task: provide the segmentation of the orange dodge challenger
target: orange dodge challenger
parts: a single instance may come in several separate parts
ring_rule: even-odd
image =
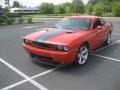
[[[97,48],[104,43],[108,45],[109,45],[111,41],[112,25],[111,23],[108,23],[104,21],[101,17],[95,16],[71,16],[66,18],[65,18],[60,21],[52,28],[44,28],[39,31],[26,36],[22,39],[24,40],[23,46],[24,48],[30,55],[32,57],[36,56],[40,58],[38,61],[40,61],[50,63],[63,65],[72,64],[74,63],[78,65],[84,65],[87,61],[89,53],[96,49]]]

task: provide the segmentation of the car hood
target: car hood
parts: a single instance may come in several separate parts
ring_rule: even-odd
[[[86,34],[87,30],[79,30],[73,31],[69,29],[65,29],[55,28],[43,28],[45,29],[41,29],[41,31],[36,32],[26,36],[25,39],[28,39],[33,41],[42,42],[55,44],[66,45],[70,43],[74,40],[83,35]]]

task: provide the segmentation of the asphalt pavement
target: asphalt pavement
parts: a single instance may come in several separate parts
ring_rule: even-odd
[[[114,27],[114,30],[112,36],[112,43],[110,46],[100,49],[90,56],[86,65],[82,67],[68,66],[63,67],[59,67],[44,65],[39,63],[35,63],[24,50],[22,47],[22,37],[23,37],[33,32],[39,31],[40,28],[52,27],[56,21],[60,20],[59,19],[55,20],[50,19],[49,21],[45,20],[44,23],[28,24],[17,25],[7,26],[0,26],[0,90],[120,90],[120,38],[120,19],[108,18],[105,20],[112,22]]]

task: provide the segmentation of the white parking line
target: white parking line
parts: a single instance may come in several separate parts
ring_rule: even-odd
[[[108,59],[114,61],[120,62],[120,60],[118,59],[113,58],[101,55],[96,54],[92,54],[92,55],[102,58]]]
[[[103,46],[105,47],[100,48],[93,52],[94,53],[95,53],[104,49],[111,46],[120,42],[120,40],[115,41],[117,42],[112,43],[108,46]]]
[[[59,68],[55,68],[51,69],[42,73],[38,74],[33,76],[28,79],[25,79],[16,83],[13,84],[3,88],[0,90],[7,90],[15,87],[29,81],[30,79],[34,79],[41,76],[45,75],[58,69]]]
[[[24,79],[28,81],[37,87],[41,90],[49,90],[47,88],[38,83],[28,76],[13,66],[1,58],[0,57],[0,62],[1,62],[11,69],[18,74],[24,78],[26,78]],[[48,71],[41,74],[39,75],[43,75],[50,72],[56,70],[54,69],[49,71]],[[5,88],[3,89],[0,90],[8,90],[9,88],[8,89]],[[39,76],[38,74],[37,76]],[[34,77],[35,77],[35,76],[34,75]],[[14,86],[14,85],[13,84],[13,86]]]

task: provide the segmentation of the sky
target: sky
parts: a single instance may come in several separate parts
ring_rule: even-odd
[[[43,2],[47,2],[51,3],[58,4],[66,2],[72,2],[72,0],[10,0],[10,5],[12,5],[13,1],[19,1],[23,6],[34,7],[38,6],[39,5]],[[6,0],[0,0],[0,5],[4,6],[4,1]],[[82,1],[86,4],[88,1],[89,0],[84,0]]]

